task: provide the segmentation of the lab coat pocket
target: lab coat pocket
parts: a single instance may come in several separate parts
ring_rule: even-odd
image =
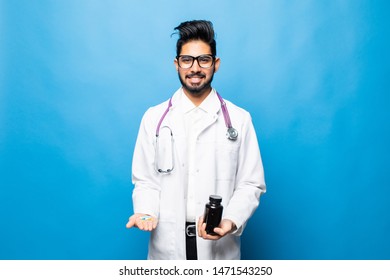
[[[230,181],[234,180],[237,171],[238,151],[238,147],[235,145],[218,144],[216,150],[215,149],[216,157],[215,155],[216,161],[215,163],[216,167],[216,180],[220,181],[221,180],[226,180]]]

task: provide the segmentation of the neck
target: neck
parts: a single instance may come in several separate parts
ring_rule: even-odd
[[[211,92],[212,88],[211,87],[199,93],[194,94],[194,93],[188,91],[187,89],[183,88],[183,91],[184,93],[197,108],[207,97]]]

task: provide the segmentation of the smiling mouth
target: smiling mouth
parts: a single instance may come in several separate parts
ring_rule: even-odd
[[[202,79],[206,77],[205,76],[200,74],[193,74],[185,76],[190,80],[190,82],[195,84],[201,82]]]
[[[194,84],[200,83],[202,79],[201,77],[191,77],[193,78],[189,78],[190,82]]]

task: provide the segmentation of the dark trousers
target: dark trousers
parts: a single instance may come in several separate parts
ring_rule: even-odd
[[[195,223],[186,222],[185,232],[186,236],[186,256],[187,260],[197,260],[197,256],[196,233],[196,227]]]

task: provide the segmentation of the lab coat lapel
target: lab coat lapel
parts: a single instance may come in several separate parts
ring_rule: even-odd
[[[199,132],[199,135],[215,122],[217,121],[218,117],[218,113],[221,109],[221,105],[219,100],[215,93],[216,92],[212,92],[213,96],[209,96],[212,97],[211,103],[206,105],[203,109],[207,111],[207,115],[203,118]]]

